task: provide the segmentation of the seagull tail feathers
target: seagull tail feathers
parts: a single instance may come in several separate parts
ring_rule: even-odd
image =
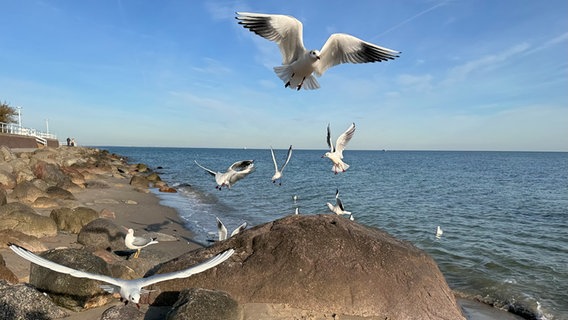
[[[302,88],[306,89],[307,90],[312,90],[319,89],[320,87],[319,83],[313,75],[311,75],[305,78]]]
[[[281,65],[283,66],[278,66],[274,67],[274,71],[279,78],[284,82],[287,83],[292,77],[293,71],[291,66],[289,65]]]

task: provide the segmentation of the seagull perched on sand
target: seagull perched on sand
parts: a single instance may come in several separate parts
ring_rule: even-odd
[[[227,229],[221,220],[217,217],[216,216],[218,231],[219,237],[219,241],[222,241],[227,239],[228,232]],[[247,225],[247,222],[243,222],[240,226],[235,229],[231,234],[231,237],[237,234],[246,229]]]
[[[152,244],[154,244],[158,243],[157,239],[156,238],[144,237],[134,236],[134,230],[132,229],[128,229],[128,232],[124,239],[126,247],[130,249],[137,250],[134,256],[134,258],[138,258],[141,249]]]
[[[336,196],[335,194],[336,201],[336,205],[332,205],[331,203],[327,202],[326,205],[328,206],[329,210],[338,215],[350,215],[350,220],[352,217],[352,213],[348,211],[345,210],[342,202],[339,197],[339,192],[337,188],[336,190]]]
[[[182,270],[174,272],[159,274],[155,274],[149,277],[129,280],[119,279],[104,275],[95,274],[70,268],[56,263],[36,255],[26,249],[14,244],[9,244],[10,249],[23,258],[31,262],[54,271],[80,278],[87,278],[102,281],[110,285],[101,285],[101,288],[110,293],[119,293],[121,297],[121,301],[125,299],[125,303],[132,302],[138,305],[141,294],[149,291],[141,288],[163,281],[188,277],[214,267],[225,261],[234,253],[233,249],[227,250],[195,266]]]
[[[216,189],[221,190],[224,185],[229,189],[238,181],[245,177],[249,174],[254,171],[254,160],[244,160],[242,161],[238,161],[234,163],[228,168],[226,172],[216,172],[201,165],[196,161],[194,161],[199,167],[203,169],[214,177],[217,184]]]
[[[355,131],[355,125],[353,122],[348,129],[338,137],[334,146],[332,142],[330,129],[330,125],[328,123],[327,130],[327,143],[330,148],[330,151],[325,153],[322,157],[326,157],[330,159],[333,163],[332,170],[336,175],[339,172],[345,172],[349,167],[349,165],[343,162],[343,152],[347,144],[353,136]]]
[[[290,146],[287,153],[286,159],[281,168],[279,169],[275,156],[275,155],[273,150],[271,146],[271,154],[275,169],[275,173],[272,178],[271,177],[273,183],[276,183],[276,181],[279,181],[279,185],[281,185],[281,180],[283,171],[286,166],[290,160],[292,153],[292,145],[290,145]]]
[[[303,38],[303,27],[301,22],[295,18],[287,15],[238,12],[236,18],[243,27],[268,40],[276,42],[279,46],[282,57],[282,66],[274,67],[275,74],[285,83],[285,87],[298,90],[302,88],[309,89],[316,89],[320,87],[316,79],[313,75],[322,76],[327,69],[336,65],[344,63],[363,63],[387,61],[397,58],[400,52],[375,45],[348,34],[336,33],[331,35],[320,50],[308,50],[304,47]]]

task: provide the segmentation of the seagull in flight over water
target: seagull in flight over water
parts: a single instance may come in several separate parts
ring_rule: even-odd
[[[290,160],[292,153],[292,146],[291,144],[288,150],[286,159],[284,163],[280,169],[279,170],[278,166],[273,149],[271,148],[271,154],[275,169],[275,173],[272,178],[271,177],[273,183],[276,183],[277,179],[279,181],[279,185],[281,185],[281,180],[283,172],[284,169]]]
[[[327,130],[327,143],[330,148],[330,151],[325,153],[322,157],[328,158],[333,162],[332,171],[336,174],[339,172],[345,172],[349,167],[349,165],[343,162],[343,152],[347,144],[353,136],[355,131],[355,125],[353,122],[348,129],[338,137],[334,146],[332,142],[330,129],[330,125],[328,123]]]
[[[31,262],[54,271],[80,278],[85,278],[102,281],[110,285],[101,285],[102,289],[110,293],[119,293],[121,297],[121,301],[124,300],[126,304],[129,302],[135,303],[139,308],[138,304],[141,294],[149,291],[141,288],[167,280],[185,278],[198,273],[205,271],[218,265],[228,259],[234,253],[234,249],[227,250],[201,263],[186,269],[169,273],[157,274],[144,278],[134,279],[129,280],[119,279],[104,275],[95,274],[70,268],[56,263],[36,255],[24,248],[14,244],[9,244],[10,249],[23,258]]]
[[[218,240],[221,241],[226,240],[228,235],[228,231],[227,229],[221,220],[217,217],[216,216],[219,237]],[[246,221],[239,226],[231,233],[231,237],[237,234],[246,229],[247,225]]]
[[[243,27],[264,38],[278,44],[282,57],[282,65],[274,68],[275,73],[284,82],[286,87],[293,89],[316,89],[320,87],[313,73],[321,77],[328,68],[344,63],[365,63],[387,61],[399,57],[400,52],[370,43],[348,34],[342,33],[335,33],[331,35],[320,50],[308,50],[304,47],[303,38],[303,26],[301,22],[292,16],[276,14],[269,14],[242,12],[237,12],[236,18]]]
[[[249,174],[254,171],[254,160],[248,160],[238,161],[234,163],[228,168],[226,172],[216,172],[201,165],[195,160],[194,161],[196,164],[214,177],[217,184],[215,188],[221,190],[224,185],[229,189],[238,181],[245,177]]]
[[[134,230],[132,229],[128,229],[128,233],[125,237],[125,243],[126,247],[130,249],[137,250],[134,256],[134,258],[138,258],[141,249],[152,244],[154,244],[158,243],[157,239],[155,238],[151,238],[134,236]]]
[[[327,202],[326,205],[328,206],[329,210],[338,215],[350,215],[350,221],[352,217],[352,213],[348,211],[345,210],[342,202],[339,197],[339,192],[337,188],[336,191],[336,196],[335,194],[336,201],[336,205],[332,205],[331,203]]]

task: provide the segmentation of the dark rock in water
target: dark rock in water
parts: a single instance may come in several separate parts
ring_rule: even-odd
[[[49,298],[30,286],[26,284],[9,285],[6,281],[0,280],[0,319],[28,319],[32,320],[53,319],[60,319],[68,316],[68,313],[54,304]]]
[[[63,231],[67,231],[73,233],[79,233],[83,227],[95,219],[99,218],[99,213],[93,209],[86,207],[78,207],[73,209],[67,208],[60,208],[52,210],[50,216],[55,222],[59,230]]]
[[[145,314],[133,306],[121,304],[109,308],[109,309],[105,310],[101,316],[100,320],[142,320],[145,318]]]
[[[238,303],[230,297],[227,293],[219,291],[196,288],[191,288],[181,292],[178,300],[167,315],[166,320],[236,320],[240,319],[238,307]]]
[[[30,271],[30,278],[29,283],[33,285],[41,291],[46,292],[54,301],[58,305],[77,311],[97,307],[105,304],[109,302],[113,299],[111,295],[103,291],[99,286],[100,282],[94,280],[83,278],[77,278],[70,275],[64,274],[33,264],[32,263]],[[41,254],[43,258],[71,268],[96,274],[111,275],[106,263],[104,260],[85,250],[75,249],[62,249],[60,250],[50,250]]]
[[[295,308],[320,312],[387,319],[465,319],[451,291],[433,259],[410,243],[398,240],[381,230],[365,226],[335,215],[292,215],[282,219],[249,229],[210,247],[199,249],[183,255],[156,268],[155,273],[161,273],[182,270],[229,248],[235,249],[235,253],[231,258],[215,268],[187,278],[155,284],[147,289],[153,289],[150,299],[156,304],[170,305],[176,300],[178,292],[185,288],[204,288],[225,291],[240,303],[283,303]]]
[[[126,230],[123,228],[118,226],[110,220],[101,218],[92,221],[83,227],[79,233],[77,241],[88,249],[93,250],[101,249],[110,251],[125,250],[129,250],[124,243],[124,239],[126,235]]]
[[[11,270],[7,268],[4,260],[2,255],[0,253],[0,280],[5,280],[9,283],[15,284],[19,282],[18,278],[17,277]]]
[[[30,207],[22,203],[12,202],[0,207],[0,226],[0,230],[4,230],[9,229],[21,232],[25,234],[37,237],[54,236],[57,234],[57,227],[52,219],[38,214]]]

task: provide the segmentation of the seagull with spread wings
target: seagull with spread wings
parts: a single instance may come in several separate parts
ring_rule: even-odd
[[[303,38],[303,26],[300,21],[289,15],[237,12],[236,18],[243,27],[262,37],[278,44],[282,57],[282,65],[274,68],[275,73],[284,82],[286,87],[293,89],[318,89],[320,86],[313,74],[321,77],[327,69],[342,63],[365,63],[387,61],[399,57],[400,52],[370,43],[348,34],[342,33],[335,33],[330,36],[320,50],[308,50],[304,47]]]
[[[203,169],[214,177],[217,184],[215,187],[216,189],[221,190],[225,186],[229,189],[238,181],[244,178],[249,174],[253,172],[254,168],[254,160],[244,160],[242,161],[238,161],[234,163],[228,168],[226,172],[217,172],[207,168],[201,165],[196,161],[194,161],[199,167]]]
[[[328,206],[329,210],[338,215],[350,215],[350,220],[352,217],[352,213],[348,211],[346,211],[344,207],[342,202],[339,197],[339,192],[337,188],[336,191],[336,196],[335,194],[336,201],[336,205],[332,205],[331,203],[327,202],[326,205]]]
[[[273,183],[279,182],[279,185],[281,185],[281,180],[283,173],[284,169],[290,160],[292,153],[292,145],[290,145],[290,146],[287,153],[286,159],[281,168],[279,168],[277,163],[273,149],[271,148],[271,152],[273,163],[275,168],[275,172],[272,178],[271,178]]]
[[[228,237],[228,231],[223,222],[217,217],[216,216],[219,239],[218,237],[219,242],[220,241],[226,240]],[[245,221],[234,230],[232,232],[230,236],[232,237],[233,236],[237,234],[246,229],[247,225],[247,222]]]
[[[350,166],[343,161],[343,152],[349,142],[353,136],[355,132],[355,125],[353,122],[348,129],[338,137],[334,146],[332,142],[331,135],[330,126],[328,123],[327,130],[327,143],[331,151],[325,153],[322,157],[328,158],[333,162],[332,171],[336,174],[339,172],[345,172]]]
[[[182,270],[168,273],[156,274],[148,277],[129,280],[119,279],[104,275],[95,274],[70,268],[48,260],[37,255],[24,248],[14,244],[9,244],[10,249],[23,258],[33,263],[60,273],[67,274],[79,278],[85,278],[102,281],[110,285],[101,285],[101,288],[110,293],[114,293],[118,292],[125,303],[132,302],[138,306],[141,294],[149,291],[141,288],[167,280],[185,278],[198,273],[205,271],[218,265],[228,259],[234,253],[234,249],[227,250],[195,266]]]

